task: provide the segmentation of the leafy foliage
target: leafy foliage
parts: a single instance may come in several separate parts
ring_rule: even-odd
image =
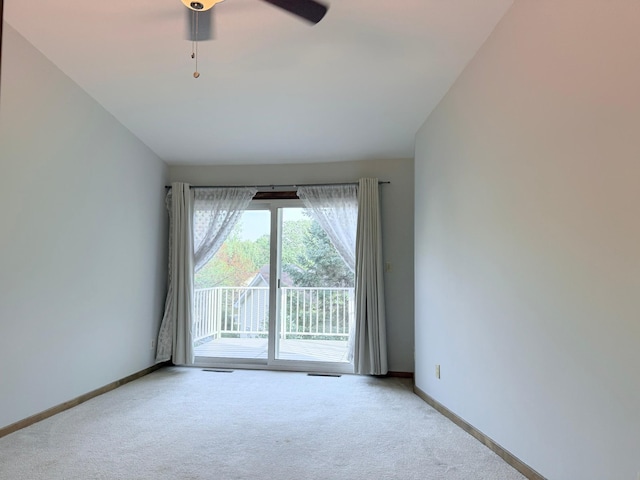
[[[318,223],[310,218],[285,221],[283,225],[282,254],[282,268],[291,278],[296,286],[307,287],[354,287],[354,277],[331,243],[327,235]],[[263,266],[269,264],[270,252],[270,243],[268,234],[253,240],[242,240],[242,223],[238,222],[220,249],[209,262],[195,275],[194,284],[195,288],[209,288],[221,286],[246,286]]]
[[[268,263],[269,255],[269,248],[268,237],[266,242],[241,240],[242,226],[239,222],[234,228],[225,242],[214,256],[194,277],[194,288],[210,288],[222,286],[244,286],[254,277],[261,265]]]
[[[289,274],[294,281],[294,285],[302,287],[354,287],[354,276],[336,250],[326,233],[317,222],[312,221],[308,230],[304,232],[302,240],[303,248],[289,254],[290,261],[285,263],[284,255],[285,251],[283,246],[283,270]]]

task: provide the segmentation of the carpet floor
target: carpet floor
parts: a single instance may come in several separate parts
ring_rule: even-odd
[[[171,367],[160,370],[41,422],[0,439],[0,479],[15,480],[127,479],[146,480],[316,480],[374,480],[378,479],[427,480],[521,480],[525,478],[483,445],[438,413],[411,392],[411,381],[395,378],[382,379],[349,375],[338,377],[308,376],[302,373],[238,370],[232,373],[207,372],[200,369]]]

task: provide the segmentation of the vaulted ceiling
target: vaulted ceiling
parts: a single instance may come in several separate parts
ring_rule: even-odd
[[[413,157],[413,136],[511,5],[514,0],[332,0],[326,17],[315,27],[261,0],[226,0],[214,7],[214,40],[198,43],[200,78],[193,78],[192,43],[184,39],[184,7],[180,0],[109,0],[104,2],[81,0],[5,0],[4,19],[165,161],[171,164],[246,164],[336,161]]]

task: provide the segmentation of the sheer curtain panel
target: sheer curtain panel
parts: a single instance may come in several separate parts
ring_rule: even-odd
[[[175,365],[189,365],[194,363],[192,330],[193,316],[193,275],[213,257],[237,222],[256,192],[255,188],[234,187],[224,188],[191,188],[188,184],[174,183],[167,197],[167,201],[170,213],[170,236],[169,281],[165,312],[159,333],[156,363],[171,359]]]
[[[194,272],[199,271],[215,254],[224,242],[257,191],[256,188],[239,187],[219,188],[196,188],[192,189],[194,193]]]
[[[387,360],[386,329],[384,295],[382,245],[378,178],[363,178],[359,180],[358,195],[358,215],[356,241],[356,338],[353,357],[355,372],[359,374],[382,375],[388,373]]]
[[[322,186],[299,187],[297,191],[298,196],[327,234],[330,240],[350,270],[355,273],[356,224],[357,226],[358,209],[357,190],[356,185],[328,185]]]

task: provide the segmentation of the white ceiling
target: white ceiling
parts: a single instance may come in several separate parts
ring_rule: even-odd
[[[413,157],[414,134],[514,1],[508,0],[332,0],[326,17],[315,27],[261,0],[226,0],[214,7],[216,40],[199,43],[199,78],[195,80],[190,41],[184,40],[183,4],[178,0],[36,0],[5,0],[5,20],[26,38],[163,159],[171,164],[236,164],[291,163]]]

